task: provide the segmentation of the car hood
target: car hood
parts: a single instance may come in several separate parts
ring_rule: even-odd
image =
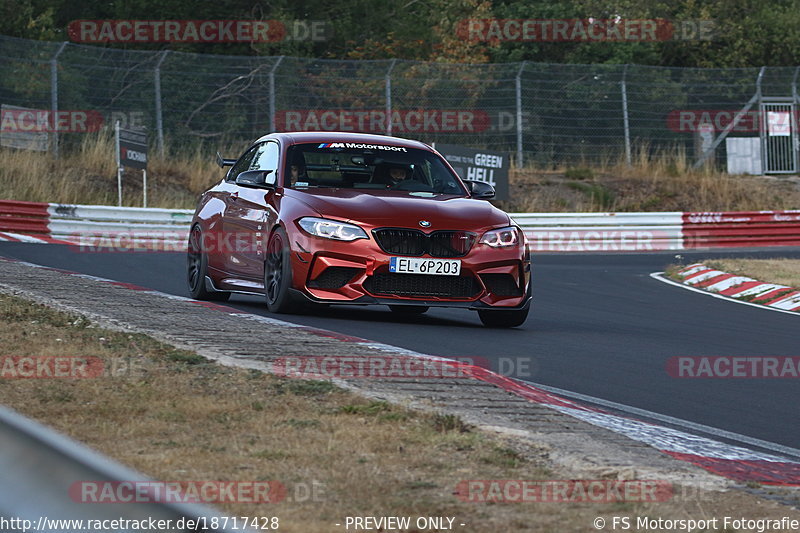
[[[355,189],[312,189],[306,190],[285,189],[285,195],[296,199],[306,204],[323,217],[328,217],[376,226],[388,225],[410,227],[418,227],[421,220],[431,221],[430,229],[476,229],[510,224],[510,217],[504,212],[486,201],[446,195],[422,196],[418,193],[403,191],[363,190]]]

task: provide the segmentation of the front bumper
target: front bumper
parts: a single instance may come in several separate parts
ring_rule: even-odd
[[[291,235],[292,251],[293,291],[316,303],[364,305],[417,305],[435,307],[453,307],[479,310],[486,309],[521,310],[529,307],[532,294],[530,258],[527,248],[524,244],[507,248],[494,248],[477,242],[465,256],[453,258],[461,261],[461,276],[389,273],[389,262],[392,255],[384,252],[373,239],[362,239],[351,242],[343,242],[313,237],[299,230]]]

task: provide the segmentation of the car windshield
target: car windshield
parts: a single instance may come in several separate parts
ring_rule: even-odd
[[[285,167],[285,185],[296,189],[315,188],[313,187],[412,191],[442,194],[467,195],[466,191],[456,176],[436,154],[426,150],[388,145],[342,142],[297,144],[290,147]]]

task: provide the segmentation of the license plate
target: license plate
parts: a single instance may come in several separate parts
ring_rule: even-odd
[[[461,260],[455,260],[437,259],[404,257],[391,257],[389,271],[395,273],[421,274],[440,275],[450,275],[456,276],[460,275]]]

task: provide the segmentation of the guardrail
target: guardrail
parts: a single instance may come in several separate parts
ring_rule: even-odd
[[[92,503],[76,501],[73,486],[82,482],[146,484],[153,481],[56,432],[5,407],[0,407],[0,517],[30,521],[27,530],[55,532],[78,531],[80,527],[65,524],[60,520],[140,520],[171,520],[171,531],[196,529],[175,527],[181,519],[205,523],[213,531],[235,533],[231,528],[210,527],[218,523],[211,518],[223,515],[201,504],[189,503],[161,502],[155,497],[144,503],[140,497],[136,502]]]
[[[784,211],[732,212],[579,213],[512,213],[511,217],[524,231],[534,252],[625,252],[754,246],[800,246],[800,210]],[[39,242],[63,242],[102,247],[141,246],[169,251],[185,250],[192,210],[54,204],[0,200],[0,240],[15,240]]]
[[[662,212],[660,213],[511,213],[511,217],[524,231],[533,251],[581,252],[671,250],[683,250],[682,219],[683,212]]]
[[[0,239],[40,242],[73,243],[90,246],[130,247],[137,246],[170,250],[184,249],[187,239],[193,210],[82,205],[56,204],[0,200]]]
[[[147,246],[182,247],[187,240],[189,225],[193,214],[193,210],[183,210],[148,208],[53,204],[48,205],[50,236],[55,239],[74,241],[79,235],[82,244],[102,244],[102,238],[118,244],[123,236],[126,243],[137,246]]]

